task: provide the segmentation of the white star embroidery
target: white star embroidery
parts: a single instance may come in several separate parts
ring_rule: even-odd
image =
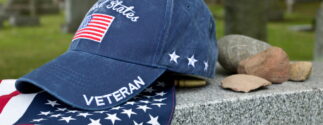
[[[47,116],[52,113],[50,111],[46,112],[42,112],[41,110],[40,114],[37,115],[42,115]]]
[[[97,113],[102,114],[108,111],[100,110],[102,111],[94,111],[94,113]]]
[[[165,94],[162,90],[162,92],[156,93],[156,96],[162,96],[166,95],[166,92]]]
[[[57,103],[57,101],[46,100],[49,102],[45,103],[47,105],[52,105],[50,106],[55,107],[56,105],[60,105],[61,104]]]
[[[151,103],[147,100],[140,100],[140,102],[147,104]]]
[[[132,109],[127,109],[129,110],[123,109],[123,113],[122,111],[121,114],[125,114],[130,118],[132,114],[135,115],[138,113],[133,112]]]
[[[118,106],[116,107],[111,108],[111,110],[118,110],[122,108],[123,107]]]
[[[102,125],[100,122],[101,119],[99,119],[95,120],[90,118],[91,123],[87,124],[90,125]]]
[[[177,59],[181,57],[177,55],[175,50],[172,54],[169,54],[170,58],[170,62],[176,62],[174,63],[178,64],[177,60],[179,60]]]
[[[157,82],[159,83],[155,86],[164,87],[165,87],[165,83],[163,82]]]
[[[117,113],[113,114],[107,114],[108,116],[104,119],[107,119],[111,121],[113,125],[114,125],[115,121],[121,121],[121,119],[117,117]]]
[[[134,105],[136,103],[133,101],[129,101],[124,105]]]
[[[208,69],[208,65],[209,67],[208,62],[209,61],[205,61],[204,64],[205,68],[204,66],[204,71],[207,71]]]
[[[64,111],[68,109],[66,108],[57,108],[56,112],[57,111]]]
[[[160,99],[154,99],[154,101],[159,102],[161,102],[167,99],[168,98],[162,98]]]
[[[140,109],[144,111],[145,113],[147,110],[148,109],[153,109],[151,108],[146,105],[138,105],[137,109]]]
[[[146,98],[149,99],[153,97],[154,96],[145,95]]]
[[[86,112],[87,113],[80,113],[76,116],[81,116],[85,118],[88,116],[93,115],[91,114],[90,114]]]
[[[152,105],[158,106],[160,109],[162,105],[167,105],[164,103],[154,103]]]
[[[53,117],[57,118],[63,115],[61,114],[54,114],[56,115],[52,115],[49,117]]]
[[[58,120],[61,121],[66,121],[64,122],[68,123],[72,120],[76,120],[76,119],[71,117],[71,116],[67,117],[63,117],[60,119]]]
[[[151,93],[155,90],[151,87],[150,87],[146,89],[145,92]]]
[[[139,123],[135,122],[137,121],[132,121],[134,122],[134,125],[143,125],[143,122]]]
[[[39,119],[34,119],[30,122],[40,122],[46,120],[46,119],[41,118]]]
[[[150,119],[151,120],[147,122],[148,124],[155,125],[160,125],[159,121],[158,123],[158,117],[160,116],[154,117],[149,114]]]
[[[195,64],[198,60],[197,61],[194,57],[194,54],[192,57],[188,58],[187,58],[189,62],[188,61],[188,66],[190,66],[190,65],[194,67],[195,69]]]
[[[68,110],[67,113],[77,113],[79,111],[77,110]]]

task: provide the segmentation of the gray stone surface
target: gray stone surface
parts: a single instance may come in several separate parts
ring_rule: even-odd
[[[314,65],[314,70],[309,80],[305,82],[286,82],[282,84],[275,84],[266,88],[249,93],[238,93],[223,89],[219,86],[222,79],[226,76],[221,68],[219,70],[216,79],[210,81],[209,85],[205,87],[189,89],[178,89],[176,94],[177,98],[177,104],[172,124],[175,125],[205,125],[228,124],[244,125],[259,124],[277,124],[306,125],[304,124],[313,125],[323,125],[323,72],[322,62],[316,62]]]
[[[65,17],[66,23],[64,27],[63,26],[63,31],[69,33],[74,33],[78,28],[82,20],[87,12],[92,6],[96,1],[97,0],[65,0]]]
[[[233,34],[239,34],[248,36],[262,40],[266,41],[267,35],[267,26],[266,1],[268,0],[226,0],[224,1],[225,9],[225,33],[226,35]]]
[[[317,16],[316,27],[316,38],[315,53],[315,59],[318,60],[323,60],[323,3],[322,1],[321,8],[320,8]]]

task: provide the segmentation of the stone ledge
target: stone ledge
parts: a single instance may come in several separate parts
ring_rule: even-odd
[[[178,89],[176,94],[177,98],[177,103],[174,116],[172,123],[174,125],[204,125],[227,124],[240,124],[244,125],[251,124],[311,124],[316,125],[323,124],[323,66],[321,66],[322,62],[316,62],[314,65],[312,74],[309,80],[305,82],[286,82],[282,84],[275,84],[266,88],[249,93],[238,93],[223,89],[219,86],[220,82],[227,74],[224,73],[223,69],[218,68],[217,78],[211,80],[207,87],[188,89]]]

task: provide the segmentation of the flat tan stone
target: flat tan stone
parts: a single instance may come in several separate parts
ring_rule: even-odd
[[[246,93],[259,88],[262,87],[271,85],[272,83],[262,78],[256,76],[243,74],[238,74],[230,76],[222,80],[221,85],[221,87],[228,89],[231,89],[235,91],[242,92],[246,92]]]

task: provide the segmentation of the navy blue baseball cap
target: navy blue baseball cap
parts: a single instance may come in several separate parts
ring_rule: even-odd
[[[215,75],[215,66],[217,58],[217,48],[215,36],[215,24],[211,14],[203,0],[100,0],[88,12],[73,39],[68,51],[52,61],[37,69],[17,80],[16,87],[21,93],[29,93],[38,92],[44,90],[64,102],[74,107],[89,110],[98,110],[110,108],[125,102],[138,94],[151,84],[166,71],[198,76],[198,77],[211,78]]]

